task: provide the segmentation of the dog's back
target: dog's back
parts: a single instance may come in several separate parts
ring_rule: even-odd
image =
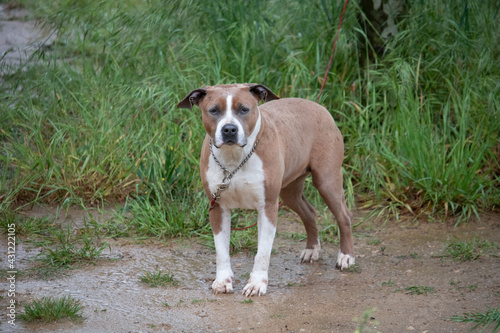
[[[283,157],[286,166],[296,172],[299,170],[310,171],[310,164],[312,164],[327,160],[335,165],[331,166],[335,169],[340,169],[343,160],[344,152],[344,143],[340,132],[328,110],[316,103],[305,99],[297,98],[284,98],[265,103],[260,106],[261,111],[265,117],[269,127],[274,127],[277,133],[280,147],[280,154],[285,154]],[[285,178],[284,183],[288,183]]]

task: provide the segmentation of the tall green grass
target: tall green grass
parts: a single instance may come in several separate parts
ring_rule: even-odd
[[[231,3],[192,1],[27,1],[21,1],[41,21],[57,30],[57,41],[48,49],[42,47],[22,69],[10,68],[2,61],[0,85],[0,209],[36,202],[54,202],[86,206],[129,198],[142,231],[156,235],[183,234],[184,225],[193,230],[207,222],[198,167],[198,157],[204,133],[198,110],[178,110],[175,105],[189,90],[208,84],[239,82],[257,82],[265,84],[282,97],[316,98],[328,58],[342,4],[336,1],[296,2],[251,0]],[[459,222],[499,204],[500,60],[498,9],[493,1],[464,1],[453,2],[421,1],[408,5],[408,12],[400,24],[400,33],[386,44],[385,53],[370,63],[360,61],[359,46],[366,37],[356,17],[362,14],[356,2],[351,2],[347,10],[330,74],[320,102],[331,111],[344,136],[346,145],[345,173],[349,202],[365,208],[388,207],[395,213],[408,212],[413,215],[455,216]],[[323,205],[310,189],[315,205]]]

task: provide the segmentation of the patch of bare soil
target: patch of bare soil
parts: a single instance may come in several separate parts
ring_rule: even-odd
[[[234,295],[213,295],[210,289],[211,283],[215,276],[215,254],[213,250],[197,243],[196,239],[184,239],[163,243],[147,241],[141,245],[125,239],[111,240],[111,249],[105,257],[121,258],[115,261],[103,260],[97,264],[66,272],[63,276],[44,281],[28,276],[20,277],[16,283],[16,299],[23,304],[40,297],[70,295],[82,302],[84,320],[80,323],[67,321],[51,324],[27,324],[17,319],[13,329],[2,315],[0,331],[32,332],[239,332],[354,332],[366,310],[374,309],[367,324],[371,332],[467,332],[471,326],[442,319],[454,315],[496,307],[500,302],[500,261],[498,248],[473,262],[458,262],[442,257],[443,249],[454,235],[463,240],[470,239],[474,236],[500,244],[500,214],[483,215],[481,222],[463,224],[456,228],[444,223],[388,223],[384,225],[366,222],[355,230],[355,247],[359,269],[353,272],[342,272],[334,268],[338,245],[324,244],[319,262],[311,264],[299,264],[299,256],[306,243],[289,237],[291,233],[303,232],[303,227],[291,213],[285,213],[280,219],[270,267],[270,283],[267,295],[253,298],[251,302],[240,294],[253,264],[253,254],[241,253],[232,256],[232,266],[236,277]],[[154,288],[144,285],[138,277],[145,271],[159,270],[171,272],[179,282],[178,286]],[[22,243],[17,246],[18,269],[26,270],[33,265],[32,259],[39,251]],[[406,287],[430,287],[434,289],[425,295],[410,294]],[[0,301],[2,312],[6,309],[8,299],[5,295]],[[5,250],[7,238],[4,234],[0,242]],[[7,284],[2,281],[1,292],[6,294]],[[82,220],[74,210],[72,217],[76,220]]]

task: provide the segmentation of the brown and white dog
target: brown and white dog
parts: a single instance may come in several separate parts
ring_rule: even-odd
[[[301,262],[313,262],[319,258],[320,246],[314,208],[303,196],[304,180],[308,174],[312,174],[313,184],[337,219],[340,232],[340,246],[337,262],[339,269],[347,268],[355,263],[351,226],[352,215],[345,203],[341,165],[343,161],[344,147],[342,136],[329,112],[321,106],[308,100],[296,98],[280,98],[266,87],[259,84],[234,84],[203,87],[192,91],[177,105],[181,108],[191,108],[195,104],[201,109],[203,123],[207,133],[201,152],[200,168],[204,189],[212,202],[209,217],[214,236],[216,251],[216,278],[212,285],[213,293],[232,293],[234,276],[231,268],[229,252],[232,208],[258,209],[258,248],[250,278],[243,290],[245,296],[264,295],[267,291],[269,262],[277,225],[279,196],[285,204],[299,215],[303,222],[307,233],[307,244],[300,257]],[[268,102],[259,106],[261,100]]]

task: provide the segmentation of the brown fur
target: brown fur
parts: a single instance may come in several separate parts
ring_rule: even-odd
[[[251,110],[243,121],[246,135],[252,132],[258,115],[258,103],[260,99],[273,100],[260,106],[262,117],[261,129],[258,135],[259,143],[255,153],[263,162],[265,178],[265,188],[266,216],[275,225],[277,221],[277,207],[279,195],[283,199],[284,203],[298,214],[303,221],[307,234],[307,249],[312,249],[318,242],[318,229],[316,224],[314,207],[305,199],[302,193],[306,176],[312,173],[313,183],[336,218],[340,229],[340,248],[342,253],[354,256],[351,223],[352,214],[346,206],[343,190],[343,178],[341,168],[344,156],[344,147],[341,134],[329,112],[320,105],[304,99],[292,98],[280,99],[267,88],[260,85],[239,84],[200,88],[190,93],[178,106],[187,107],[197,104],[203,113],[202,118],[207,134],[203,144],[200,163],[201,175],[207,196],[211,197],[205,176],[208,167],[209,151],[208,138],[214,138],[216,125],[215,120],[207,113],[210,108],[216,106],[225,111],[226,95],[233,94],[233,109],[235,110],[241,105],[249,106]],[[216,204],[209,216],[214,234],[220,233],[221,211]]]

